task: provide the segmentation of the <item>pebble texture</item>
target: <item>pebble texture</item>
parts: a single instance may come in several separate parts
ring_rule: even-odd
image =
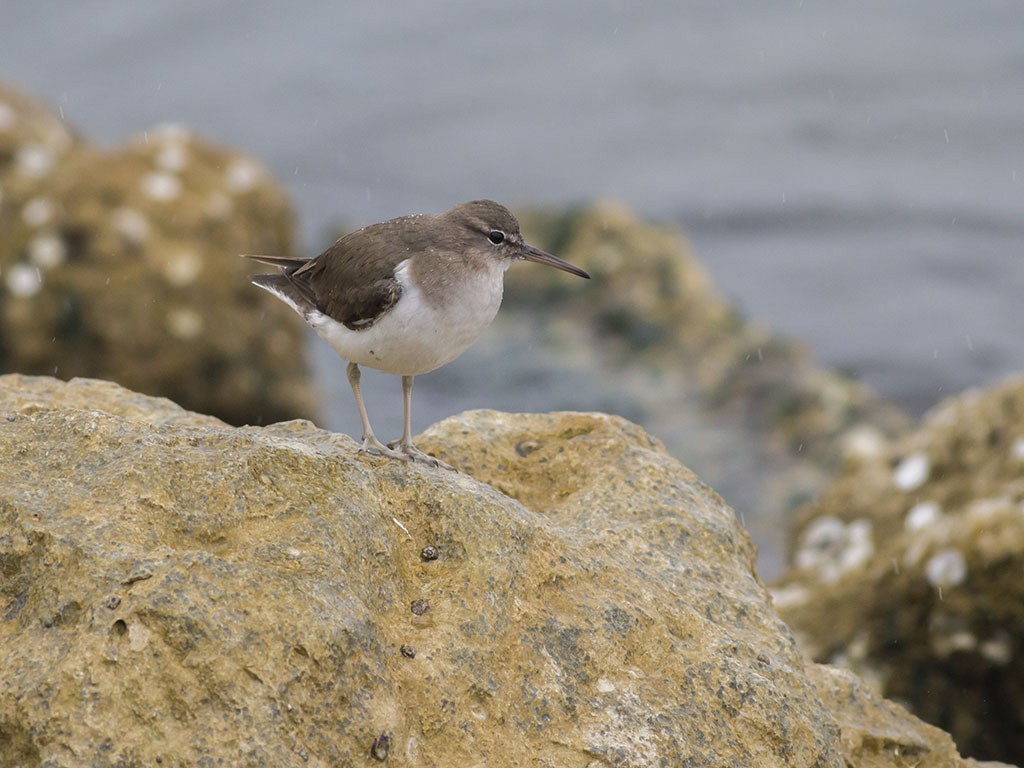
[[[1017,763],[1024,761],[1024,580],[1024,379],[1017,376],[987,390],[969,391],[938,406],[912,434],[849,457],[843,470],[814,504],[803,511],[792,541],[791,568],[775,588],[777,608],[814,659],[852,667],[885,695],[907,703],[919,716],[949,731],[965,754]]]
[[[945,735],[866,693],[853,677],[824,671],[804,660],[753,570],[753,546],[721,499],[637,426],[602,414],[515,415],[474,411],[436,425],[419,443],[462,468],[459,474],[360,454],[351,438],[318,431],[306,421],[240,429],[102,381],[0,376],[0,766],[368,765],[423,766],[848,766],[880,764],[862,757],[886,749],[894,765],[963,766]]]

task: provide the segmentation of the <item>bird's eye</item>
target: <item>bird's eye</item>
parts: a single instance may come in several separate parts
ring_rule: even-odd
[[[495,245],[499,245],[504,242],[506,237],[505,233],[499,230],[495,229],[489,232],[488,238],[491,243]]]

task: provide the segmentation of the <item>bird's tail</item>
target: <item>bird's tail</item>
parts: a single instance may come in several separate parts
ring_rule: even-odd
[[[294,278],[292,274],[310,261],[305,258],[282,256],[254,255],[243,254],[243,257],[268,265],[280,267],[281,273],[256,275],[250,277],[253,284],[267,291],[283,301],[304,318],[312,311],[317,309],[316,295],[304,280]]]
[[[267,291],[283,301],[304,318],[312,311],[316,309],[315,303],[303,293],[301,289],[284,274],[266,274],[251,276],[250,280],[254,285]]]

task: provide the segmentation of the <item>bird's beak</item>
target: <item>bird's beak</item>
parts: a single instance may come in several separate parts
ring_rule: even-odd
[[[548,265],[573,274],[583,278],[590,279],[590,275],[585,271],[555,256],[529,245],[524,244],[522,247],[522,254],[524,259],[534,262]]]

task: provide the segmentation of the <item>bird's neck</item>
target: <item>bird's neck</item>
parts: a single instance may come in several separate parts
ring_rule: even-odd
[[[424,300],[436,307],[466,303],[498,307],[502,298],[504,272],[512,262],[506,260],[490,258],[482,259],[469,257],[463,254],[440,251],[431,251],[421,254],[410,263],[410,274],[418,284]]]

